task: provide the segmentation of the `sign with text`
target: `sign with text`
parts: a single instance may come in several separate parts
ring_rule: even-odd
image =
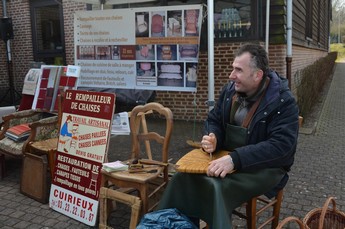
[[[74,21],[75,53],[75,63],[81,67],[81,78],[78,85],[80,87],[109,88],[122,88],[173,91],[196,91],[197,72],[199,52],[200,36],[202,21],[202,5],[184,5],[182,6],[153,7],[91,11],[79,11],[75,13]]]
[[[96,222],[98,207],[98,201],[101,178],[100,171],[105,160],[115,106],[115,95],[110,93],[79,91],[81,90],[66,90],[63,106],[62,121],[61,123],[56,157],[54,174],[51,187],[49,205],[55,210],[93,227]]]

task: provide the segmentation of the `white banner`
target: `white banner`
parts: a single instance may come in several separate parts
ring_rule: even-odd
[[[196,91],[197,72],[200,36],[202,20],[202,5],[197,5],[158,7],[108,10],[94,11],[79,11],[75,13],[74,21],[75,53],[75,64],[81,66],[81,76],[78,87],[139,89],[171,91]]]

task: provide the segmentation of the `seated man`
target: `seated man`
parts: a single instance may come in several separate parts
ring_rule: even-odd
[[[266,194],[269,198],[285,186],[288,178],[287,173],[294,162],[298,133],[298,115],[299,111],[295,100],[288,87],[288,82],[285,78],[281,78],[276,72],[269,70],[267,54],[261,46],[254,44],[247,44],[239,49],[232,64],[233,69],[229,77],[230,81],[223,89],[215,107],[209,113],[205,125],[205,134],[202,138],[201,144],[204,151],[211,154],[221,150],[230,151],[227,155],[211,161],[207,170],[207,175],[183,173],[176,173],[169,184],[160,202],[159,209],[170,208],[177,208],[183,213],[193,218],[200,218],[207,222],[212,228],[231,228],[231,214],[234,209],[255,196]]]

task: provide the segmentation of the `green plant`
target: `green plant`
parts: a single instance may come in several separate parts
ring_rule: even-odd
[[[297,87],[297,94],[298,104],[300,111],[300,115],[307,118],[309,110],[318,102],[320,93],[321,92],[326,81],[331,77],[337,55],[337,52],[330,52],[327,56],[320,59],[315,62],[311,65],[308,66],[301,71],[301,83]]]
[[[331,52],[336,52],[338,53],[336,62],[340,62],[345,60],[345,44],[339,43],[335,44],[331,44],[330,47]]]

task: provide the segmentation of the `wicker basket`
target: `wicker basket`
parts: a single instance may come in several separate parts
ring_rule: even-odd
[[[336,209],[336,204],[334,198],[335,197],[329,197],[322,208],[317,208],[312,210],[304,217],[303,222],[305,226],[305,229],[344,229],[345,227],[345,213],[340,211]],[[329,208],[329,205],[331,201],[333,205],[333,208]]]
[[[302,221],[302,220],[299,219],[299,218],[291,216],[290,216],[286,218],[280,222],[276,228],[277,229],[282,229],[283,227],[284,226],[288,224],[289,223],[294,222],[298,224],[300,229],[305,229],[305,227]]]

